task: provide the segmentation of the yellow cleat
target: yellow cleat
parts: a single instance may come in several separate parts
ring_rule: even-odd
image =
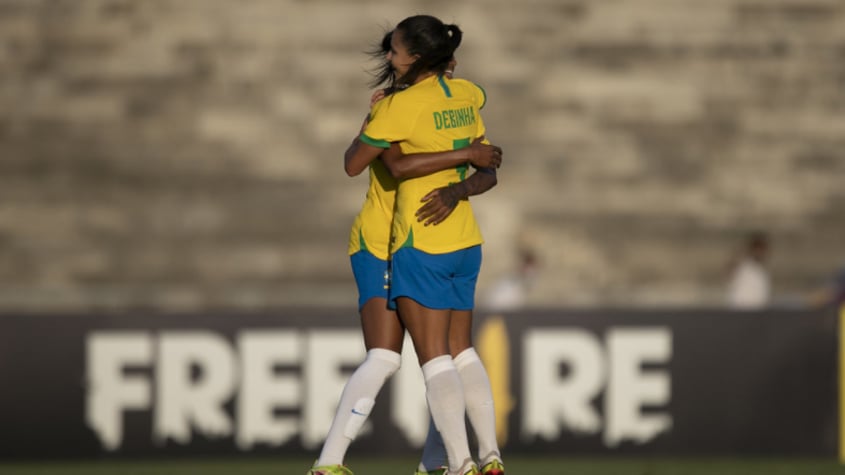
[[[501,461],[497,459],[493,459],[493,460],[484,465],[481,470],[482,475],[505,475],[504,467]]]
[[[319,466],[311,468],[305,475],[354,475],[352,471],[347,467],[343,465],[327,465],[325,466]]]
[[[478,468],[478,466],[474,463],[472,463],[466,471],[462,471],[460,475],[481,475],[481,473]]]

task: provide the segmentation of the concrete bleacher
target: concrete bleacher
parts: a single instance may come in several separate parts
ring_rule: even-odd
[[[363,199],[367,177],[347,178],[341,166],[342,154],[366,114],[370,60],[363,52],[379,41],[384,28],[411,14],[430,11],[466,31],[457,73],[484,85],[490,101],[484,112],[490,138],[506,149],[497,189],[473,200],[487,240],[480,289],[514,266],[518,243],[536,246],[543,267],[530,297],[534,305],[720,305],[726,264],[748,230],[769,230],[773,241],[772,271],[777,301],[792,304],[845,262],[845,6],[834,0],[699,0],[563,1],[556,0],[439,2],[244,1],[6,0],[0,3],[0,309],[41,311],[140,308],[173,310],[263,308],[284,305],[354,305],[355,290],[345,250],[349,226]]]

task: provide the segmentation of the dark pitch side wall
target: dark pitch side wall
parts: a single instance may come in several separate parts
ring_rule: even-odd
[[[832,311],[781,311],[742,313],[703,310],[619,311],[537,311],[478,318],[478,351],[488,359],[491,342],[505,360],[487,362],[496,391],[506,389],[515,404],[503,417],[508,429],[506,450],[513,453],[706,455],[745,454],[834,456],[837,445],[837,320]],[[230,431],[214,436],[202,424],[192,423],[186,440],[156,441],[156,414],[164,405],[158,392],[175,357],[159,362],[155,356],[169,336],[200,335],[232,355],[235,362],[246,359],[243,334],[286,337],[272,350],[291,359],[276,364],[267,378],[289,378],[301,391],[295,401],[268,413],[270,418],[305,420],[309,405],[319,403],[302,395],[313,383],[309,368],[330,351],[308,346],[321,334],[338,342],[333,351],[354,359],[363,355],[354,311],[290,309],[263,314],[3,315],[0,319],[0,438],[0,456],[5,458],[110,457],[253,452],[262,454],[316,452],[313,442],[305,445],[302,434],[293,434],[280,446],[258,443],[248,447],[238,444],[238,398],[244,398],[245,372],[236,373],[231,392],[224,397],[219,411],[231,421]],[[144,335],[153,355],[149,363],[116,363],[118,387],[125,388],[130,380],[143,381],[150,393],[146,407],[125,410],[120,417],[121,434],[117,445],[107,446],[85,412],[93,392],[90,355],[91,335]],[[353,450],[363,453],[390,450],[417,452],[396,422],[397,386],[385,386],[371,418],[374,430],[356,440]],[[634,416],[640,419],[668,418],[672,423],[643,440],[607,441],[613,416],[609,397],[628,405],[647,385],[656,404],[643,403]],[[545,399],[542,393],[568,396],[559,390],[576,377],[590,378],[588,367],[602,374],[586,407],[599,417],[597,426],[585,431],[560,411],[560,401]],[[528,429],[525,400],[532,397],[551,408],[548,414],[556,434],[540,436]],[[222,360],[198,358],[182,383],[186,389],[220,371]],[[524,365],[527,355],[558,355],[556,375],[540,380]],[[624,343],[637,340],[669,343],[667,351]],[[547,348],[527,348],[529,337],[546,339]],[[345,363],[335,382],[342,383],[355,363]],[[203,346],[178,343],[169,354]],[[646,354],[639,364],[617,356]],[[660,379],[670,384],[661,394]],[[413,360],[403,363],[415,372]],[[218,362],[203,368],[202,361]]]

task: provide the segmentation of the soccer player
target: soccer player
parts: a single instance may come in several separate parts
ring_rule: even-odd
[[[418,220],[419,203],[428,197],[431,189],[449,188],[450,183],[464,184],[467,170],[464,166],[400,180],[396,192],[391,239],[391,263],[390,303],[398,309],[399,318],[411,336],[423,373],[429,410],[444,443],[448,461],[448,475],[480,474],[469,450],[464,416],[468,415],[479,439],[491,433],[493,439],[479,440],[479,457],[485,472],[498,475],[504,472],[495,438],[495,419],[488,376],[470,343],[471,318],[477,277],[480,269],[482,237],[468,200],[459,200],[453,212],[435,227]],[[387,59],[397,78],[398,91],[376,104],[359,142],[353,143],[346,155],[347,172],[369,163],[393,142],[400,142],[403,152],[410,154],[461,149],[485,133],[479,111],[486,101],[483,89],[468,81],[448,78],[444,73],[463,36],[457,25],[445,25],[437,18],[425,14],[405,18],[392,32]],[[385,162],[395,177],[402,174],[401,159]],[[472,367],[472,384],[465,384],[463,367]],[[470,400],[481,402],[468,411]]]
[[[379,159],[364,165],[370,169],[370,184],[365,204],[352,229],[349,249],[354,273],[359,290],[359,307],[367,352],[367,357],[348,382],[341,397],[337,412],[319,458],[308,474],[320,475],[351,474],[351,470],[342,464],[345,452],[369,414],[377,394],[387,378],[398,369],[404,333],[404,328],[394,310],[388,308],[387,254],[396,182]],[[467,163],[486,169],[485,173],[475,173],[465,181],[436,189],[429,192],[417,213],[419,221],[427,225],[436,225],[446,219],[459,201],[488,190],[496,184],[495,169],[501,164],[501,148],[481,143],[478,138],[469,147],[454,151],[403,156],[398,145],[394,144],[380,155],[383,161],[392,163],[393,172],[400,178],[424,175],[448,168],[465,167]],[[432,424],[417,474],[441,475],[444,471],[445,453],[438,433]],[[474,351],[466,351],[461,361],[470,382],[481,363],[473,360]],[[390,32],[374,54],[382,56],[390,50]],[[364,168],[346,168],[349,175],[358,175]],[[384,97],[381,89],[373,97],[371,105]],[[382,74],[391,74],[386,68]]]

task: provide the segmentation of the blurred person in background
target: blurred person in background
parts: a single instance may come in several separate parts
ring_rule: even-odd
[[[770,254],[770,242],[766,233],[759,231],[754,231],[747,237],[743,248],[739,255],[731,265],[727,291],[727,304],[730,308],[740,310],[753,310],[763,308],[769,305],[771,300],[771,287],[768,261]]]
[[[359,306],[367,356],[349,380],[342,394],[334,420],[319,457],[309,475],[352,474],[343,464],[346,451],[370,413],[377,395],[387,378],[398,370],[405,328],[395,311],[388,308],[389,275],[388,270],[389,239],[393,216],[396,181],[384,164],[388,162],[400,178],[411,178],[471,164],[476,168],[490,169],[483,173],[476,172],[464,181],[435,189],[423,197],[424,204],[417,210],[416,217],[422,224],[436,226],[450,215],[460,201],[489,190],[496,184],[495,170],[501,163],[501,149],[476,139],[469,147],[449,152],[420,154],[403,156],[399,145],[394,143],[376,159],[345,167],[350,175],[356,175],[369,167],[370,183],[365,204],[351,231],[349,249],[354,273],[359,292]],[[418,474],[440,474],[445,473],[446,451],[438,430],[431,423]],[[393,67],[388,61],[382,68],[376,83],[391,82],[390,87],[378,90],[371,99],[371,106],[395,91]],[[384,36],[381,46],[373,54],[383,58],[391,51],[392,32]],[[450,79],[456,63],[453,58],[443,73]],[[359,141],[357,137],[349,149],[357,148]]]
[[[527,248],[523,248],[518,251],[518,259],[517,268],[493,282],[485,295],[484,303],[485,309],[494,312],[504,312],[516,310],[525,307],[527,294],[536,276],[539,265],[535,252]]]

